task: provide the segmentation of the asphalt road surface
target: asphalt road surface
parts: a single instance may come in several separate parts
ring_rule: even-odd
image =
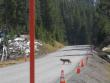
[[[68,79],[70,78],[68,77],[70,74],[84,57],[88,55],[91,51],[90,46],[88,45],[76,45],[74,46],[66,46],[66,47],[55,52],[47,55],[44,57],[37,59],[36,58],[35,64],[36,68],[35,77],[36,83],[59,83],[60,73],[61,75],[61,70],[64,70],[65,78]],[[8,67],[4,68],[0,68],[0,83],[29,83],[29,62],[25,62],[27,63],[24,63]],[[67,64],[63,64],[60,60],[61,58],[66,59],[70,59],[72,63],[71,64],[65,63]]]

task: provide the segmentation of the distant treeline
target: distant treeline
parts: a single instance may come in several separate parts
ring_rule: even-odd
[[[110,27],[110,1],[108,0],[36,0],[36,38],[42,40],[43,42],[47,42],[51,43],[54,41],[58,41],[63,43],[72,44],[90,44],[101,45],[110,43],[109,41]],[[20,33],[27,32],[28,30],[28,0],[0,0],[0,25],[6,24],[9,29],[10,31],[11,29],[11,33],[15,32],[16,33]]]

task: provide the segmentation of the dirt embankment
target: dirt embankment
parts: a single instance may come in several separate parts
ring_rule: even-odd
[[[81,68],[81,72],[78,76],[78,74],[76,74],[69,79],[68,79],[67,83],[110,83],[110,64],[106,61],[96,55],[93,55],[93,56],[89,58],[87,65],[83,68]]]

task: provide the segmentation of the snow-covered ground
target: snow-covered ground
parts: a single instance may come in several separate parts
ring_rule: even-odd
[[[36,83],[59,83],[59,80],[61,73],[62,68],[64,71],[65,77],[72,71],[74,71],[74,68],[77,66],[81,59],[85,57],[90,51],[89,46],[87,45],[83,46],[67,46],[64,48],[60,50],[59,50],[56,52],[49,54],[46,56],[42,58],[36,59],[35,63],[36,68],[35,77]],[[29,62],[17,65],[12,66],[5,68],[1,68],[0,71],[0,83],[29,83],[29,63],[27,63]],[[60,58],[70,59],[72,63],[70,64],[62,64],[62,61],[61,63]],[[82,48],[79,50],[74,48]],[[78,56],[79,55],[81,56]]]

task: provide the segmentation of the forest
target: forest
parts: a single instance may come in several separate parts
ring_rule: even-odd
[[[57,41],[60,42],[64,44],[72,45],[81,44],[93,44],[97,46],[101,46],[102,47],[108,45],[110,42],[110,0],[36,0],[36,29],[35,31],[36,39],[43,41],[41,42],[52,43],[53,41]],[[28,10],[29,5],[28,0],[0,0],[0,30],[4,30],[4,28],[7,30],[8,34],[12,36],[15,34],[28,34],[29,30],[28,24],[28,16],[29,12]]]

